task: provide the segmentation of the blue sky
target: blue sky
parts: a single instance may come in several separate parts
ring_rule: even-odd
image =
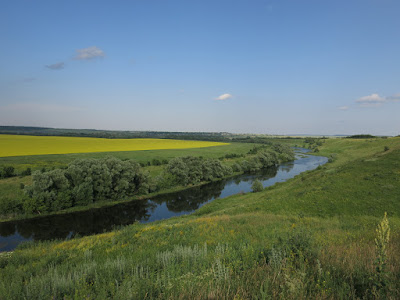
[[[194,131],[282,134],[343,134],[366,133],[388,135],[400,135],[400,0],[338,0],[332,1],[312,0],[200,0],[65,1],[2,1],[0,5],[0,125],[12,125],[129,130]]]

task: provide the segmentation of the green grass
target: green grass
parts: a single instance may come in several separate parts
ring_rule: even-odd
[[[400,165],[400,138],[384,140],[358,141],[341,139],[329,140],[320,148],[322,154],[337,153],[337,159],[325,166],[259,192],[218,199],[198,210],[195,214],[148,224],[135,224],[113,232],[70,240],[25,245],[11,254],[0,256],[0,298],[9,299],[30,298],[83,299],[262,299],[400,299]],[[384,210],[388,212],[391,235],[387,254],[386,273],[379,277],[375,270],[375,228],[382,218]],[[386,278],[384,287],[378,282],[382,276]],[[382,151],[386,144],[390,151]]]

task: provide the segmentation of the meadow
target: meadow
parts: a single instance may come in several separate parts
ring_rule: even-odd
[[[216,200],[200,209],[194,214],[148,224],[135,224],[107,233],[70,240],[25,244],[12,253],[2,254],[0,258],[0,299],[40,298],[69,299],[262,299],[400,299],[400,138],[353,140],[345,139],[325,140],[318,152],[331,158],[330,163],[257,193],[243,194]],[[388,224],[383,220],[385,211],[388,216]],[[388,226],[391,238],[386,239]]]

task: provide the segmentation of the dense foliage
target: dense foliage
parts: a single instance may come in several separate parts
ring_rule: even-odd
[[[4,167],[0,168],[0,179],[3,178],[7,178],[15,176],[15,170],[13,166],[2,166]]]
[[[267,168],[276,166],[280,162],[294,159],[294,151],[286,145],[277,144],[271,147],[259,146],[250,149],[247,154],[228,153],[218,159],[189,156],[183,157],[176,157],[170,160],[153,158],[149,164],[140,164],[130,160],[123,160],[113,157],[108,157],[97,159],[80,159],[70,162],[65,168],[48,170],[44,168],[39,171],[34,171],[31,177],[27,177],[19,187],[26,193],[22,193],[17,197],[13,197],[11,192],[0,201],[0,214],[11,216],[21,214],[42,214],[61,210],[77,206],[86,206],[95,202],[108,202],[127,199],[135,195],[141,195],[151,192],[161,192],[179,186],[187,186],[217,180],[237,173],[254,172]],[[143,166],[151,165],[161,168],[152,176],[143,171]],[[13,168],[5,167],[2,173],[5,177],[16,176]],[[23,176],[30,175],[32,171],[28,168],[18,174]],[[229,160],[235,160],[231,164]]]
[[[112,157],[105,159],[87,159],[77,160],[69,164],[67,170],[58,169],[42,173],[38,171],[33,173],[33,184],[24,188],[29,197],[24,204],[25,211],[29,213],[37,213],[55,211],[66,208],[79,205],[86,205],[98,201],[123,199],[138,194],[147,193],[149,188],[148,183],[148,175],[142,171],[138,164],[130,160],[124,161]]]
[[[359,134],[355,135],[348,136],[345,138],[358,139],[364,139],[375,138],[377,137],[369,134]]]
[[[197,157],[187,156],[189,157],[180,157],[172,159],[168,164],[166,171],[175,177],[175,181],[179,184],[183,185],[194,184],[199,183],[203,181],[211,181],[216,179],[220,179],[228,175],[231,175],[233,171],[230,167],[223,165],[219,160],[215,159],[204,159]]]
[[[282,162],[294,160],[295,156],[293,150],[288,146],[280,144],[274,144],[271,149],[256,147],[249,151],[249,155],[239,162],[234,164],[230,167],[222,164],[219,160],[213,159],[204,159],[200,157],[180,157],[172,159],[168,164],[166,169],[167,173],[173,176],[176,183],[183,185],[194,184],[204,181],[210,181],[222,178],[233,174],[233,172],[256,172],[266,168],[273,167]]]
[[[252,187],[253,192],[259,192],[263,190],[264,188],[262,182],[260,180],[256,179],[257,180],[254,180],[251,189]]]

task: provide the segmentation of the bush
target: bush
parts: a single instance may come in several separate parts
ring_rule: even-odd
[[[232,168],[233,172],[242,172],[242,168],[240,164],[238,163],[234,163],[236,164],[233,164]]]
[[[233,170],[229,167],[225,166],[217,159],[204,159],[197,157],[188,156],[186,157],[180,157],[172,159],[168,164],[166,169],[166,173],[173,176],[176,184],[186,185],[199,183],[202,181],[211,181],[216,179],[220,179],[228,175],[232,174]]]
[[[141,171],[139,165],[131,160],[124,161],[111,157],[103,159],[84,159],[76,160],[69,164],[66,170],[57,169],[47,172],[42,172],[38,171],[33,173],[33,184],[24,189],[29,198],[24,202],[24,210],[28,213],[37,213],[54,211],[80,205],[87,205],[95,201],[122,199],[138,194],[144,194],[149,192],[149,181],[148,174]]]
[[[257,179],[255,180],[254,180],[251,189],[252,187],[253,192],[259,192],[263,190],[264,188],[262,182]]]
[[[22,202],[20,199],[16,199],[2,198],[0,202],[0,214],[5,215],[7,214],[18,213],[22,212]]]
[[[153,159],[151,163],[153,166],[157,166],[161,165],[161,161],[157,159]]]
[[[334,162],[337,158],[337,154],[334,153],[330,155],[328,159],[328,163],[330,163]]]
[[[389,150],[389,147],[388,146],[384,146],[384,150],[385,152]]]
[[[14,170],[15,171],[14,167],[10,166],[4,166],[0,172],[0,178],[7,178],[15,176]]]
[[[21,172],[21,176],[27,176],[31,175],[32,171],[31,172],[31,168],[27,167],[29,168],[27,168],[23,171]]]

